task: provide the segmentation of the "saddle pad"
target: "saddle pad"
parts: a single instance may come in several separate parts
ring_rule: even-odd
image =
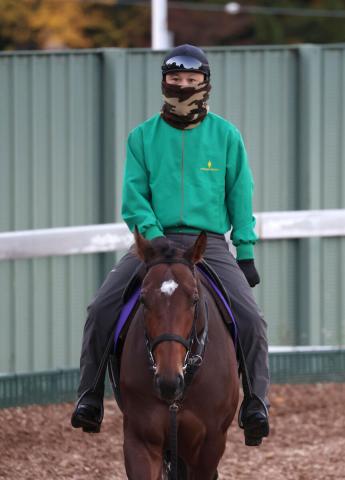
[[[114,338],[115,346],[115,350],[116,352],[117,343],[120,335],[129,317],[133,310],[136,305],[140,295],[141,288],[137,287],[122,308],[115,330]],[[214,281],[203,269],[198,267],[198,271],[206,278],[209,284],[212,288],[216,295],[221,301],[225,308],[231,320],[230,328],[230,332],[236,347],[237,335],[237,325],[233,314],[230,306],[220,290]]]
[[[114,338],[115,344],[115,350],[116,348],[117,342],[123,328],[126,323],[126,322],[133,310],[139,298],[141,289],[142,288],[138,287],[129,298],[127,302],[124,305],[121,311],[115,330]]]
[[[212,290],[221,301],[228,315],[231,320],[230,327],[230,332],[234,343],[236,348],[237,344],[238,330],[236,321],[234,315],[228,302],[224,297],[221,291],[215,282],[205,270],[197,266],[200,273],[205,277],[212,288]]]

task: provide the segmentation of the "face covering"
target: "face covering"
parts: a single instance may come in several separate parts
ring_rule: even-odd
[[[195,87],[182,87],[178,85],[169,84],[164,80],[162,82],[162,90],[164,102],[161,113],[164,120],[172,126],[183,130],[196,127],[205,117],[209,111],[209,107],[207,103],[211,86],[207,81],[199,84]]]

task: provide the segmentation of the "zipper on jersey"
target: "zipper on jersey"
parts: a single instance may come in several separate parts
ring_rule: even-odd
[[[183,218],[184,198],[184,158],[185,138],[185,132],[186,131],[182,130],[182,146],[181,165],[181,200],[180,219],[180,225],[183,225]]]

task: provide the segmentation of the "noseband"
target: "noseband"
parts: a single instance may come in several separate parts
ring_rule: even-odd
[[[199,309],[199,300],[197,300],[195,304],[193,321],[190,333],[187,339],[178,335],[171,333],[165,333],[154,338],[155,339],[150,339],[145,328],[145,335],[148,354],[152,370],[156,372],[157,368],[154,357],[154,350],[161,342],[173,341],[182,344],[186,350],[186,354],[183,367],[183,372],[186,384],[189,384],[196,370],[202,364],[208,332],[208,311],[206,301],[205,304],[205,323],[202,335],[198,338],[196,327]],[[184,264],[188,266],[192,272],[194,279],[195,277],[195,265],[183,258],[179,259],[160,259],[149,262],[146,266],[148,271],[152,267],[159,264]],[[196,345],[195,353],[193,355],[191,351],[194,345]]]

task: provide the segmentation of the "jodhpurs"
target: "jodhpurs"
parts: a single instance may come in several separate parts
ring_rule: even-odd
[[[267,330],[267,325],[255,301],[251,288],[233,256],[229,251],[224,236],[209,234],[204,259],[208,262],[218,275],[228,293],[238,325],[238,329],[254,393],[262,399],[266,398],[269,384]],[[101,359],[111,336],[122,306],[122,294],[129,280],[141,262],[134,252],[135,248],[131,247],[118,263],[110,272],[91,303],[88,307],[88,315],[85,325],[84,330],[80,363],[80,384],[78,390],[79,397],[87,390],[95,388],[99,394],[103,396],[104,390],[104,368],[100,370]],[[180,233],[168,233],[167,238],[184,248],[188,248],[195,242],[197,235]]]

